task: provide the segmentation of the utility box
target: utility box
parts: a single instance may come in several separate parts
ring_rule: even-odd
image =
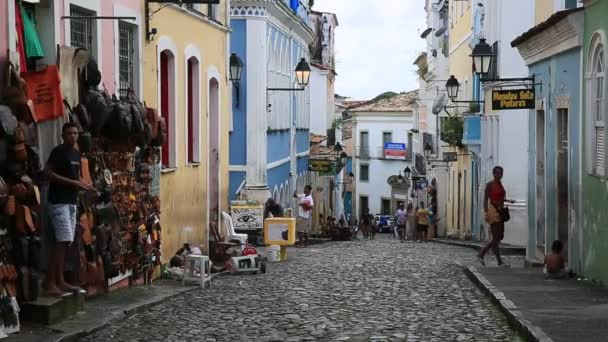
[[[296,222],[295,218],[269,218],[264,221],[264,239],[265,245],[292,246],[295,244],[296,238]]]

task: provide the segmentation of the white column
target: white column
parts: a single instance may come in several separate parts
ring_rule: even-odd
[[[245,68],[247,75],[247,109],[246,113],[247,127],[247,169],[246,182],[248,188],[255,187],[266,186],[267,146],[266,94],[267,82],[266,37],[266,21],[251,19],[247,21],[247,59]]]

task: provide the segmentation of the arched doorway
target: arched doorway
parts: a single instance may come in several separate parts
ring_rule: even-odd
[[[209,209],[211,210],[210,221],[218,223],[219,205],[219,174],[220,170],[219,163],[219,126],[220,114],[219,83],[216,78],[210,78],[208,86],[208,100],[209,112],[208,141],[209,145],[208,164],[208,181],[209,203]]]

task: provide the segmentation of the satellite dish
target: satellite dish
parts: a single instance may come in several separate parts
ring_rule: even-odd
[[[447,103],[447,97],[445,93],[441,93],[441,95],[434,102],[432,108],[432,112],[434,115],[438,115],[444,108]]]
[[[438,37],[442,36],[446,31],[446,27],[438,29],[435,33],[435,36]]]

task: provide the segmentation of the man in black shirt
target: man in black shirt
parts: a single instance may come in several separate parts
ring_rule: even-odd
[[[63,144],[53,148],[47,163],[47,170],[50,181],[48,204],[49,218],[54,230],[56,244],[52,251],[46,278],[46,291],[49,296],[64,296],[79,289],[66,283],[63,276],[66,249],[72,242],[75,234],[78,191],[92,189],[91,185],[83,182],[80,177],[80,165],[81,155],[78,149],[78,127],[72,123],[66,123],[62,129]]]

